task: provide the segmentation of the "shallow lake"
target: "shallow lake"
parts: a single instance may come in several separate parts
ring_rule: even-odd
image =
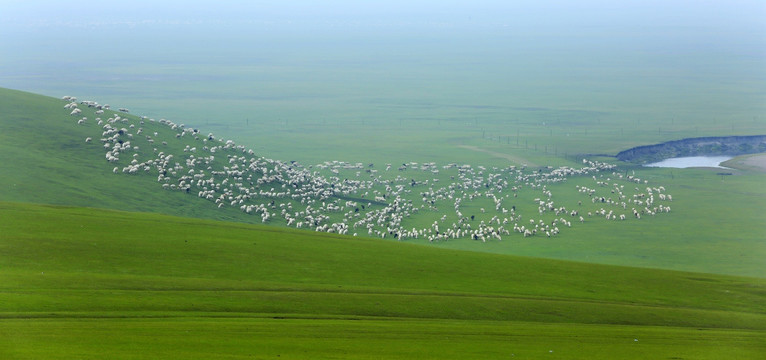
[[[694,157],[685,157],[671,158],[658,162],[643,165],[649,167],[662,167],[679,168],[702,167],[709,167],[724,168],[719,164],[734,157],[730,156],[696,156]]]

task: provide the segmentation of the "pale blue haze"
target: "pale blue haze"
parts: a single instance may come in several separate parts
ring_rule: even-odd
[[[318,140],[334,141],[349,124],[411,124],[418,130],[424,120],[483,124],[499,136],[516,134],[517,128],[503,128],[507,123],[542,127],[560,122],[606,127],[605,132],[624,135],[626,131],[644,131],[667,141],[682,135],[712,136],[766,131],[766,2],[758,0],[722,1],[387,1],[60,1],[11,1],[0,2],[0,86],[55,96],[71,95],[129,107],[139,114],[170,119],[205,128],[274,156],[298,157],[308,152],[280,153],[274,143],[291,141],[284,128],[294,132],[306,131],[302,124],[336,124],[337,130],[315,133]],[[572,145],[569,152],[616,152],[621,148],[609,144],[593,149]],[[569,136],[585,136],[584,131],[562,125],[554,130]],[[394,141],[398,134],[388,128],[376,130],[384,141]],[[258,132],[238,127],[257,123]],[[553,130],[540,127],[539,137]],[[634,124],[635,129],[623,129],[623,123]]]

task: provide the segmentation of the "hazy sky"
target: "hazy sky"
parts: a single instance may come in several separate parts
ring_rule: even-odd
[[[49,1],[45,0],[5,0],[0,3],[0,27],[5,28],[65,26],[100,26],[112,24],[170,23],[219,24],[223,22],[280,25],[298,27],[311,25],[329,28],[354,26],[401,27],[413,26],[448,27],[503,27],[526,26],[552,30],[574,26],[668,26],[699,27],[734,31],[763,33],[766,28],[766,0],[587,0],[483,1],[444,1],[391,0],[379,1],[341,0],[316,1],[308,0],[251,1],[179,1],[137,0],[120,2],[88,0]]]

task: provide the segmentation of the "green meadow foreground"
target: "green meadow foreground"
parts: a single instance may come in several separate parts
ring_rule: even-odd
[[[576,190],[633,173],[655,188],[662,186],[674,195],[672,212],[623,221],[589,217],[553,237],[511,236],[485,242],[462,238],[430,243],[423,238],[394,241],[291,229],[279,218],[260,225],[262,218],[185,193],[164,189],[153,175],[114,174],[115,165],[126,169],[131,158],[126,151],[121,164],[107,161],[100,141],[85,142],[97,130],[95,109],[81,107],[89,120],[80,126],[61,100],[0,88],[0,298],[0,359],[279,358],[489,358],[614,359],[681,358],[685,359],[760,358],[766,351],[766,277],[763,214],[766,196],[761,169],[747,166],[730,177],[709,169],[647,169],[622,163],[616,171],[545,184],[556,202],[575,205],[583,213],[603,207]],[[505,167],[518,155],[535,161],[534,172],[549,171],[544,165],[577,166],[572,159],[505,149],[473,138],[466,146],[449,145],[471,163]],[[164,151],[181,158],[196,140],[176,137],[166,126],[148,122],[140,125]],[[504,204],[535,215],[538,192],[525,189]],[[482,221],[490,218],[480,208],[493,209],[493,201],[480,196],[460,209]],[[433,209],[407,220],[411,226],[427,226],[450,212]],[[450,182],[452,169],[433,175],[407,171],[407,179]],[[139,160],[152,154],[150,142],[134,134]],[[359,170],[340,169],[338,176],[354,178]],[[437,199],[435,208],[451,209],[451,203]],[[227,152],[218,152],[215,157],[226,162]],[[126,121],[138,122],[138,116],[123,115]],[[752,167],[752,158],[741,159]],[[626,193],[635,186],[625,183]]]
[[[153,357],[166,358],[479,358],[679,358],[690,359],[757,358],[766,352],[766,283],[763,279],[588,264],[459,251],[269,227],[95,209],[9,203],[1,203],[0,214],[0,359],[95,359],[105,357],[124,359]]]

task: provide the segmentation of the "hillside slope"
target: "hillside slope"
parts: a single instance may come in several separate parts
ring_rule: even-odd
[[[84,108],[82,116],[90,118],[85,126],[77,126],[77,117],[67,115],[70,111],[62,108],[66,103],[59,99],[13,90],[0,88],[0,174],[2,174],[0,200],[81,206],[161,213],[202,218],[235,220],[245,222],[253,220],[237,211],[218,210],[209,206],[199,206],[207,203],[201,199],[176,192],[163,191],[152,178],[146,177],[115,176],[112,172],[113,165],[106,161],[98,139],[87,144],[84,139],[94,136],[95,120],[94,109]],[[148,131],[165,131],[165,137],[172,136],[160,124],[148,124]],[[171,144],[169,151],[182,152],[175,145]]]
[[[766,332],[766,281],[758,279],[596,265],[454,251],[268,227],[79,208],[0,203],[0,340],[0,354],[8,358],[94,358],[107,352],[121,359],[140,353],[182,358],[236,357],[246,350],[299,358],[321,357],[360,358],[381,356],[413,358],[447,356],[506,355],[513,351],[536,358],[553,348],[565,358],[646,358],[693,355],[705,348],[704,359],[734,353],[750,357],[766,349],[762,339]],[[212,347],[173,352],[172,346],[208,344]],[[411,347],[412,342],[433,340],[442,347]],[[455,337],[455,341],[444,343],[444,337]]]
[[[309,166],[267,159],[197,129],[191,129],[163,120],[145,119],[109,109],[102,114],[83,101],[75,102],[82,114],[70,115],[69,101],[0,88],[0,200],[93,207],[282,226],[400,240],[440,247],[601,263],[763,277],[766,273],[761,259],[766,255],[761,215],[766,199],[762,175],[735,176],[724,179],[712,171],[626,168],[594,162],[559,168],[487,167],[477,164],[350,164],[335,160]]]

